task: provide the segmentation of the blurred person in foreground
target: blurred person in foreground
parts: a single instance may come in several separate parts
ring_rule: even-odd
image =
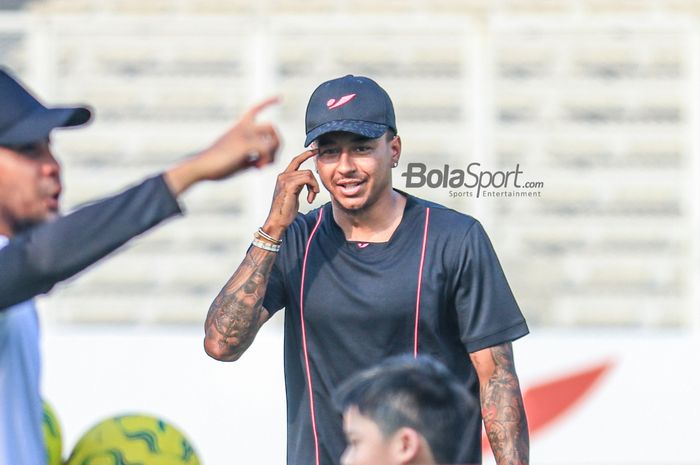
[[[203,180],[220,180],[252,166],[263,166],[273,161],[279,143],[276,131],[271,125],[254,122],[256,115],[275,100],[271,99],[249,109],[238,122],[209,147],[169,169],[111,197],[96,201],[65,216],[58,215],[62,188],[60,165],[51,150],[50,135],[54,128],[84,125],[91,119],[90,109],[83,107],[47,108],[37,100],[7,71],[0,69],[0,225],[0,465],[41,465],[46,463],[42,430],[42,402],[39,391],[40,379],[39,327],[33,296],[49,291],[56,283],[74,275],[135,237],[166,219],[182,213],[176,198],[191,186]]]
[[[391,356],[409,352],[434,355],[450,369],[474,396],[480,396],[484,424],[498,465],[523,465],[529,462],[529,436],[511,342],[527,334],[528,328],[490,242],[480,223],[470,216],[392,188],[392,170],[398,166],[403,144],[397,132],[393,105],[386,91],[370,78],[349,75],[322,83],[312,94],[306,110],[306,146],[314,146],[296,157],[278,177],[268,218],[258,231],[243,261],[212,303],[205,324],[205,349],[210,356],[223,361],[237,360],[252,343],[259,328],[276,312],[285,307],[285,378],[287,397],[287,460],[290,465],[329,465],[337,463],[345,446],[341,420],[330,400],[333,389],[352,374]],[[470,420],[460,443],[459,463],[481,463],[481,418]],[[329,192],[332,201],[306,214],[299,214],[299,195],[306,186],[309,204],[320,190],[312,170],[299,168],[312,157],[321,183]]]
[[[406,355],[392,357],[351,377],[338,388],[334,396],[336,406],[343,414],[343,424],[347,445],[341,459],[341,465],[408,465],[457,464],[460,439],[470,420],[479,419],[479,405],[477,399],[439,362],[431,357]]]

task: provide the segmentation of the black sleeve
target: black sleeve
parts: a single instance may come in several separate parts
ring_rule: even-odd
[[[468,231],[459,254],[459,262],[457,266],[455,302],[460,329],[461,340],[468,352],[472,353],[482,349],[514,340],[527,334],[528,328],[489,239],[479,222],[475,222]]]
[[[281,309],[287,306],[286,294],[284,282],[284,274],[280,271],[279,256],[272,268],[263,302],[263,307],[272,315]]]
[[[0,249],[0,310],[51,290],[53,285],[74,275],[113,251],[131,239],[156,225],[165,219],[181,212],[178,204],[161,175],[149,179],[114,196],[92,203],[56,220],[40,225],[12,238],[4,248]]]

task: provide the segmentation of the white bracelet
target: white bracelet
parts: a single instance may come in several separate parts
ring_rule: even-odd
[[[275,245],[266,243],[257,239],[253,240],[252,245],[261,249],[272,252],[277,253],[280,249],[280,245]]]

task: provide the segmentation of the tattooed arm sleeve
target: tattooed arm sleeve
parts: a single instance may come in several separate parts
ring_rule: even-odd
[[[251,344],[260,327],[269,319],[269,313],[262,305],[271,271],[277,254],[255,247],[250,247],[245,259],[233,275],[224,286],[211,305],[205,323],[205,350],[209,356],[222,361],[236,361]]]
[[[514,366],[512,346],[510,342],[484,349],[470,354],[471,359],[479,377],[480,387],[480,399],[483,421],[489,441],[498,465],[529,465],[529,437],[527,421],[518,379]]]

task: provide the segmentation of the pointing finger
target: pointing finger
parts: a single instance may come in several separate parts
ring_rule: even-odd
[[[275,97],[270,97],[254,105],[247,110],[244,114],[244,119],[254,119],[257,115],[268,107],[281,101],[281,96],[273,96]]]

